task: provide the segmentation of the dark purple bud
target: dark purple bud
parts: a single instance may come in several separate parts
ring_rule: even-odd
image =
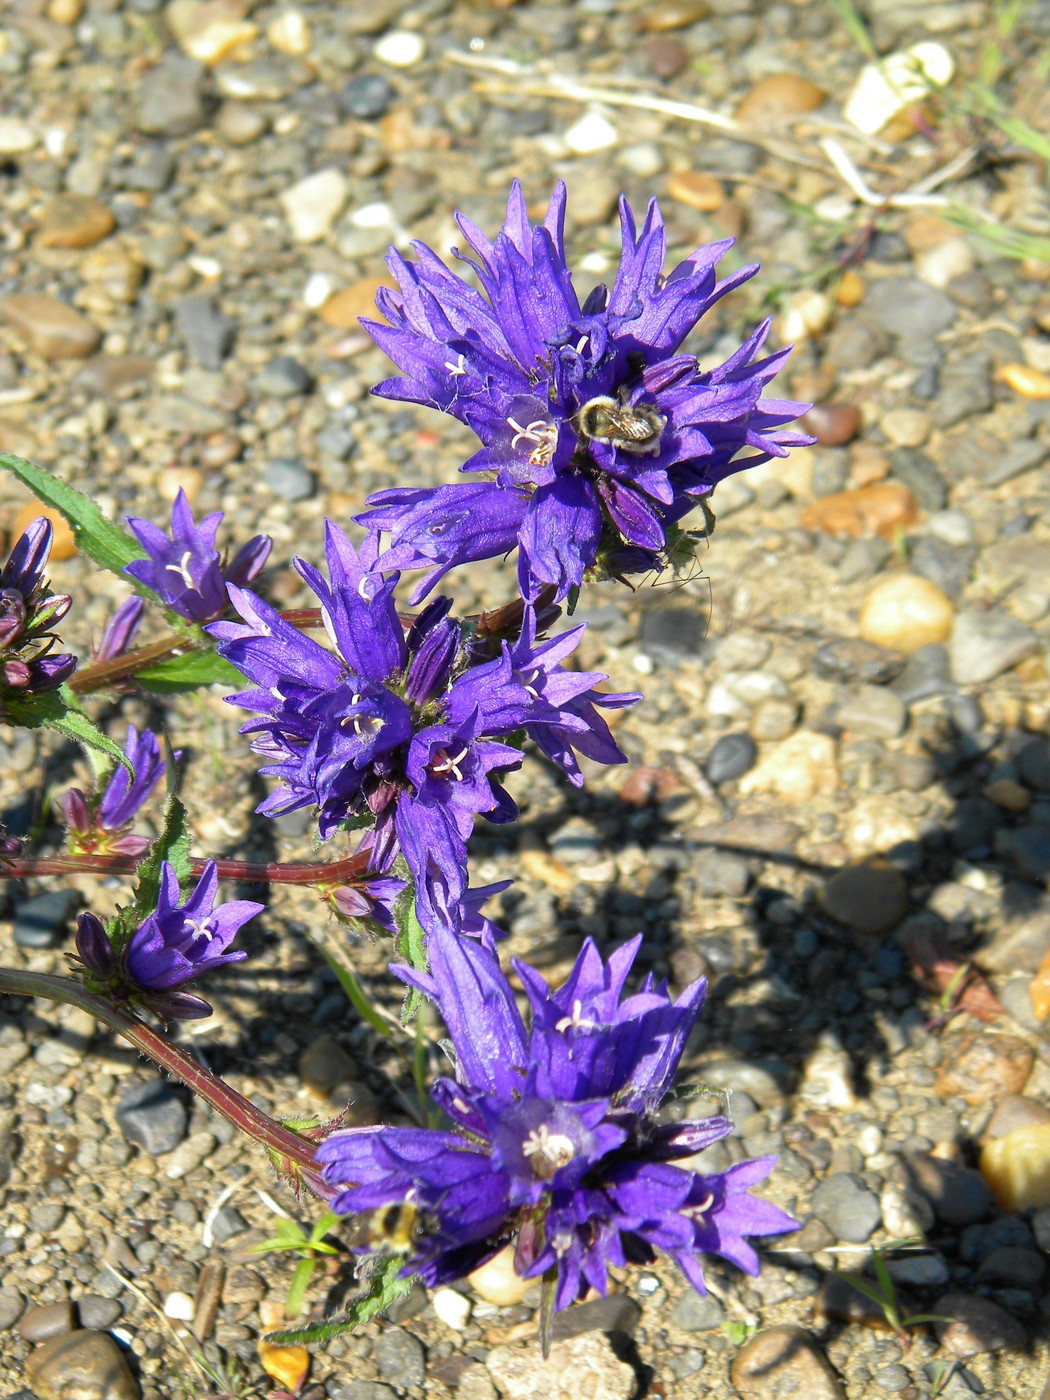
[[[87,832],[91,826],[91,822],[85,796],[79,789],[71,788],[66,793],[62,803],[63,818],[66,826],[69,830],[79,832]]]
[[[137,596],[131,596],[117,609],[107,623],[94,656],[94,662],[110,661],[124,655],[131,644],[138,629],[145,610],[145,600]]]
[[[261,571],[272,548],[272,541],[269,536],[259,535],[252,539],[240,549],[224,572],[226,581],[240,587],[247,586]]]
[[[37,691],[45,691],[54,689],[62,685],[76,670],[78,663],[77,658],[68,654],[61,653],[42,658],[32,663],[32,690]]]
[[[128,834],[107,841],[107,851],[111,854],[122,854],[137,858],[145,854],[151,844],[147,838]]]
[[[445,690],[461,641],[461,630],[458,624],[445,617],[451,604],[449,599],[438,599],[418,619],[408,639],[409,650],[413,653],[409,663],[404,694],[409,703],[421,707]],[[432,612],[436,614],[425,628],[420,625],[428,621],[427,614]]]
[[[40,516],[34,519],[15,543],[8,560],[0,573],[0,588],[14,588],[28,598],[40,585],[53,538],[53,528],[48,518]]]
[[[24,661],[14,658],[3,662],[2,671],[4,683],[12,689],[25,689],[29,684],[31,676],[30,668]]]
[[[47,597],[35,608],[27,624],[27,630],[37,633],[45,631],[57,625],[68,613],[72,605],[72,599],[69,595],[55,594]]]
[[[101,921],[91,912],[83,912],[78,916],[75,942],[78,956],[89,971],[101,977],[109,977],[116,969],[116,959],[112,946]]]
[[[152,992],[146,997],[139,998],[143,1004],[163,1019],[205,1019],[212,1015],[213,1008],[207,1001],[190,993],[174,990],[168,990],[160,992]]]
[[[25,604],[21,592],[13,588],[7,588],[0,591],[0,647],[7,647],[21,634],[25,620]]]

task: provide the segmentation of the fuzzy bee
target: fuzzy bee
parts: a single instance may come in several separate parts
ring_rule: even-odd
[[[597,396],[582,406],[572,422],[578,435],[587,439],[606,443],[620,450],[635,454],[659,454],[660,440],[668,419],[649,404],[630,404],[624,397]]]
[[[409,1201],[390,1203],[379,1207],[367,1214],[358,1224],[352,1243],[360,1248],[366,1248],[371,1251],[407,1255],[414,1249],[418,1235],[422,1232],[423,1223],[420,1210]]]

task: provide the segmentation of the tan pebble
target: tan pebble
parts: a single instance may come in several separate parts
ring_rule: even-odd
[[[768,75],[757,82],[739,104],[735,115],[740,122],[759,125],[767,124],[783,117],[807,113],[821,107],[826,99],[826,92],[813,82],[799,75],[786,73]]]
[[[46,13],[48,19],[55,23],[69,26],[75,24],[80,18],[83,8],[83,0],[50,0]]]
[[[868,595],[861,608],[859,630],[861,637],[878,645],[910,653],[927,644],[947,642],[952,630],[954,610],[951,602],[937,586],[925,578],[908,574],[901,574],[880,582]]]
[[[730,1378],[736,1393],[748,1400],[759,1400],[776,1395],[796,1395],[803,1400],[842,1400],[844,1393],[829,1363],[823,1355],[817,1338],[803,1328],[792,1325],[779,1325],[761,1330],[744,1344],[733,1359],[730,1368]]]
[[[210,67],[231,57],[259,34],[258,26],[244,18],[246,7],[235,0],[172,0],[163,13],[182,52]]]
[[[484,1264],[468,1275],[468,1281],[476,1294],[485,1301],[496,1306],[514,1306],[521,1303],[527,1292],[533,1285],[534,1280],[522,1278],[514,1269],[514,1246],[508,1245]]]
[[[382,319],[375,305],[375,295],[379,288],[392,285],[389,278],[376,277],[361,279],[335,294],[326,301],[319,311],[320,319],[327,325],[340,329],[357,329],[360,317]]]
[[[706,16],[708,12],[708,5],[705,0],[658,0],[653,4],[647,7],[641,12],[641,24],[646,31],[658,33],[672,31],[689,25]]]
[[[37,500],[29,500],[20,508],[13,524],[13,537],[19,537],[33,520],[40,517],[48,519],[53,527],[53,538],[49,557],[53,561],[60,561],[73,557],[77,552],[77,546],[73,530],[62,514],[55,508],[45,505]]]
[[[795,801],[806,801],[818,796],[829,796],[835,792],[838,784],[835,743],[829,736],[806,730],[792,735],[763,757],[757,765],[740,780],[740,792],[744,795],[754,792],[768,792]]]
[[[979,1162],[980,1171],[995,1195],[1001,1209],[1008,1214],[1050,1206],[1050,1123],[1025,1127],[987,1143],[982,1150]]]
[[[792,294],[778,320],[778,333],[782,341],[794,343],[822,333],[829,326],[833,312],[833,304],[824,293],[810,289],[803,289]]]
[[[843,838],[851,856],[857,861],[884,852],[901,843],[919,840],[920,833],[915,819],[899,809],[893,799],[877,795],[873,795],[854,801],[844,822]]]
[[[935,215],[922,213],[908,220],[903,230],[903,237],[912,253],[926,252],[945,242],[958,237],[958,229]]]
[[[1029,991],[1032,1003],[1033,1013],[1038,1020],[1043,1021],[1050,1012],[1050,954],[1047,954],[1042,960],[1029,986]]]
[[[99,1397],[103,1400],[139,1400],[141,1392],[116,1341],[106,1332],[90,1329],[80,1329],[53,1337],[33,1350],[26,1361],[25,1379],[41,1400],[72,1400],[76,1397]]]
[[[54,196],[42,211],[38,237],[39,244],[46,247],[79,248],[94,244],[111,232],[115,226],[115,218],[108,206],[96,199],[78,194],[65,193]]]
[[[526,873],[559,893],[570,893],[577,883],[577,877],[567,866],[542,849],[525,847],[520,852],[520,862]]]
[[[859,274],[851,268],[847,268],[840,277],[835,294],[836,303],[841,307],[850,308],[859,304],[863,299],[867,289],[866,284]]]
[[[220,468],[237,459],[242,455],[244,443],[236,433],[217,432],[210,435],[201,443],[197,451],[197,456],[201,467],[208,469]]]
[[[920,410],[906,409],[888,411],[879,419],[879,424],[886,436],[895,446],[918,447],[927,440],[931,426],[930,415]]]
[[[49,359],[84,358],[98,348],[102,333],[74,308],[55,297],[40,293],[26,293],[7,297],[0,305],[0,314],[22,334],[33,350]]]
[[[199,496],[203,483],[203,475],[200,469],[194,466],[171,466],[158,473],[157,484],[158,495],[167,502],[174,502],[180,490],[184,491],[191,506],[194,505]]]
[[[298,1067],[300,1078],[311,1089],[325,1097],[337,1085],[345,1081],[353,1080],[359,1072],[356,1064],[343,1047],[330,1035],[321,1035],[313,1040],[301,1054]]]
[[[712,212],[721,208],[725,201],[725,194],[721,182],[714,177],[695,171],[682,171],[671,176],[668,185],[668,191],[672,198],[693,209],[703,212]]]
[[[216,132],[226,141],[235,146],[248,145],[258,139],[267,129],[268,120],[265,114],[247,104],[231,100],[223,103],[218,112],[215,123]]]
[[[291,9],[283,12],[268,25],[267,38],[272,46],[280,53],[293,57],[299,57],[309,52],[312,40],[309,28],[303,15],[297,10]]]
[[[791,371],[791,392],[794,399],[816,405],[832,398],[836,385],[836,373],[834,367],[826,362],[816,366],[804,366],[800,364],[798,368]]]
[[[80,266],[80,272],[85,282],[99,284],[115,301],[130,303],[135,300],[144,279],[145,267],[137,252],[118,245],[108,246],[95,250],[86,256]]]
[[[891,463],[884,450],[872,443],[863,440],[852,443],[850,451],[850,464],[849,479],[851,487],[858,488],[872,485],[885,479],[889,472]]]
[[[999,379],[1023,397],[1038,399],[1050,398],[1050,375],[1023,364],[1008,364],[1001,368],[998,375]]]
[[[1032,800],[1031,792],[1020,783],[1010,778],[998,778],[989,783],[983,790],[983,795],[997,805],[1008,811],[1017,812],[1024,812],[1030,807]]]
[[[310,1363],[310,1353],[305,1347],[294,1345],[274,1345],[261,1338],[256,1345],[260,1362],[267,1375],[284,1387],[293,1395],[298,1392],[309,1371]]]
[[[1034,1052],[1025,1041],[1016,1036],[983,1030],[977,1031],[964,1030],[948,1034],[942,1038],[943,1055],[936,1079],[936,1092],[943,1097],[958,1095],[973,1107],[980,1107],[1006,1093],[1021,1093],[1034,1063]]]
[[[854,404],[818,403],[803,416],[800,425],[805,431],[816,437],[819,444],[826,446],[838,446],[847,444],[854,438],[861,425],[861,415],[859,407]]]
[[[805,529],[818,530],[831,535],[858,537],[875,533],[889,539],[918,519],[914,499],[902,482],[876,481],[863,486],[822,498],[807,508],[800,522]]]
[[[1018,1094],[1008,1094],[999,1101],[982,1134],[982,1140],[987,1141],[998,1139],[1023,1128],[1050,1123],[1050,1109],[1034,1099]]]
[[[764,742],[783,740],[793,732],[798,721],[799,713],[799,703],[796,699],[781,697],[770,697],[760,702],[752,711],[749,724],[749,730],[755,741]]]

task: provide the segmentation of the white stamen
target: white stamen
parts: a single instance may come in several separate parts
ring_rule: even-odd
[[[165,566],[165,570],[177,573],[182,579],[187,588],[196,589],[196,583],[189,571],[188,562],[192,557],[192,550],[187,550],[183,554],[179,563]]]
[[[563,1017],[555,1026],[556,1031],[563,1033],[570,1028],[576,1030],[595,1028],[596,1023],[583,1017],[582,1002],[577,998],[573,1003],[571,1016]]]
[[[215,932],[210,919],[206,919],[199,921],[187,917],[184,921],[188,928],[192,929],[194,937],[203,937],[210,942],[213,937]]]
[[[467,372],[464,355],[459,353],[457,364],[455,365],[448,361],[444,362],[444,367],[454,376],[464,376]]]
[[[709,1193],[704,1201],[695,1206],[688,1207],[682,1213],[687,1214],[692,1217],[700,1218],[709,1210],[715,1199],[713,1193]]]
[[[459,766],[469,753],[469,746],[465,746],[457,755],[451,757],[446,754],[441,762],[434,764],[430,771],[435,775],[451,773],[457,781],[463,781],[463,776]]]
[[[576,355],[582,354],[584,348],[587,344],[590,336],[584,335],[578,342],[575,348]]]
[[[515,434],[511,442],[511,448],[516,449],[522,440],[539,445],[549,438],[552,431],[552,426],[544,420],[534,420],[523,428],[514,418],[507,418],[508,426],[515,430]]]
[[[564,1134],[551,1133],[546,1124],[541,1124],[538,1129],[532,1130],[522,1148],[523,1155],[531,1161],[534,1174],[543,1180],[550,1180],[558,1171],[574,1158],[575,1150],[572,1140]]]

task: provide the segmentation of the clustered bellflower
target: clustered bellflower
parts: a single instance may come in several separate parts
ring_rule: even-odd
[[[72,674],[79,663],[73,655],[53,651],[57,639],[52,630],[68,613],[72,600],[68,595],[51,594],[44,574],[53,538],[53,526],[45,516],[33,520],[15,543],[8,559],[0,571],[0,697],[19,698],[59,688]]]
[[[466,885],[466,848],[476,813],[494,822],[514,821],[518,807],[500,785],[500,776],[521,765],[522,751],[507,740],[521,730],[533,737],[577,784],[583,780],[573,750],[612,764],[626,761],[595,706],[618,707],[636,702],[638,694],[603,695],[592,688],[605,674],[565,671],[558,662],[575,646],[583,628],[537,645],[529,623],[513,648],[504,641],[498,654],[471,646],[469,630],[449,615],[450,601],[436,599],[405,630],[394,603],[397,574],[386,576],[376,568],[377,539],[368,537],[359,555],[342,530],[326,522],[327,579],[301,558],[294,565],[320,599],[325,626],[335,654],[300,632],[253,593],[231,586],[228,593],[244,622],[219,622],[207,629],[218,639],[218,651],[257,687],[227,698],[258,715],[242,727],[280,785],[257,809],[273,816],[316,805],[321,837],[326,839],[352,817],[373,822],[372,865],[387,873],[400,852],[414,879],[419,916],[425,927],[461,920]]]
[[[533,967],[514,962],[532,1012],[527,1028],[489,939],[465,940],[441,930],[430,939],[430,974],[400,967],[392,971],[436,1001],[451,1036],[456,1074],[436,1081],[431,1094],[454,1125],[449,1131],[409,1127],[366,1127],[337,1131],[324,1140],[317,1153],[337,1213],[370,1212],[401,1203],[412,1208],[417,1228],[402,1271],[431,1286],[459,1278],[515,1239],[515,1268],[523,1278],[555,1274],[554,1307],[565,1308],[590,1286],[605,1294],[608,1266],[651,1261],[658,1250],[674,1259],[697,1290],[706,1291],[699,1256],[715,1253],[755,1275],[760,1261],[748,1238],[780,1234],[798,1228],[790,1216],[748,1191],[771,1172],[774,1157],[739,1163],[720,1173],[691,1170],[687,1159],[733,1131],[726,1117],[663,1123],[657,1113],[702,1006],[706,985],[702,978],[674,999],[648,976],[636,994],[623,998],[624,984],[641,943],[641,935],[603,960],[588,939],[566,983],[553,993]]]
[[[144,920],[122,950],[114,947],[99,918],[88,911],[79,915],[76,939],[77,954],[93,982],[120,999],[129,1000],[167,1018],[193,1019],[211,1016],[212,1006],[196,994],[180,990],[184,985],[216,967],[245,959],[245,952],[228,948],[242,925],[266,908],[260,903],[238,900],[217,904],[218,878],[215,862],[208,862],[195,888],[182,904],[178,877],[169,862],[162,863],[157,909]]]
[[[166,767],[156,736],[147,728],[139,735],[134,725],[129,725],[124,751],[134,773],[133,780],[121,763],[116,765],[103,792],[91,799],[78,788],[69,788],[62,802],[68,845],[72,854],[78,855],[94,853],[139,856],[145,853],[150,844],[147,838],[134,835],[130,830],[132,822],[164,776]]]
[[[245,586],[262,570],[273,543],[266,535],[254,536],[226,565],[215,547],[215,539],[223,511],[212,512],[196,523],[184,490],[180,489],[173,505],[171,537],[149,520],[127,516],[127,524],[148,556],[126,565],[125,572],[157,594],[161,601],[178,614],[196,623],[204,623],[218,616],[227,606],[226,584]]]
[[[640,230],[627,200],[621,199],[622,253],[613,288],[599,286],[580,304],[567,266],[564,239],[565,186],[558,183],[543,224],[530,224],[521,187],[514,182],[503,227],[493,241],[461,214],[456,219],[475,256],[456,254],[475,269],[482,291],[470,287],[421,242],[414,263],[392,249],[388,261],[398,289],[380,289],[376,303],[389,324],[364,322],[375,341],[405,373],[377,385],[374,394],[437,408],[470,426],[483,444],[461,469],[485,474],[484,482],[388,489],[371,496],[360,522],[391,536],[379,567],[429,570],[412,599],[417,602],[449,568],[518,549],[520,587],[527,598],[551,584],[561,599],[585,580],[664,568],[687,538],[677,525],[726,476],[813,441],[784,427],[809,406],[760,396],[790,351],[756,358],[770,330],[768,319],[721,366],[705,371],[679,347],[697,322],[721,297],[756,273],[757,266],[745,267],[719,282],[714,269],[734,240],[703,245],[665,276],[666,239],[659,207],[651,200]]]

